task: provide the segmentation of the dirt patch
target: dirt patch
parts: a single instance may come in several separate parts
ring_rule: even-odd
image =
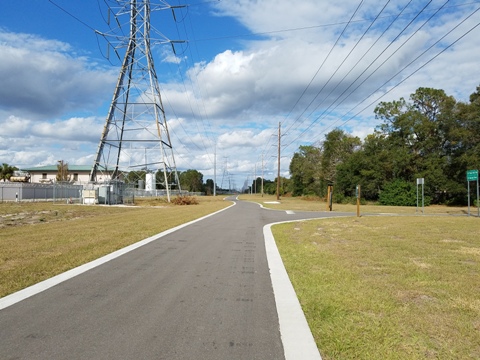
[[[28,225],[32,225],[42,223],[48,223],[75,219],[94,216],[95,215],[83,212],[77,212],[73,210],[69,211],[47,210],[40,211],[33,211],[5,214],[0,215],[0,228],[23,226]]]

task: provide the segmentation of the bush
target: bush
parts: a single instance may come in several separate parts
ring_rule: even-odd
[[[198,200],[194,196],[180,195],[171,200],[171,203],[175,205],[195,205],[199,204]]]
[[[416,186],[412,183],[399,179],[397,179],[387,184],[383,190],[380,194],[379,198],[379,202],[381,205],[400,206],[417,206],[417,191]],[[426,206],[430,205],[431,198],[425,195],[424,199],[424,203]],[[421,201],[421,196],[419,193],[419,201]]]
[[[344,194],[340,193],[335,193],[334,191],[333,198],[333,202],[337,204],[356,204],[357,199],[353,196],[345,196]]]

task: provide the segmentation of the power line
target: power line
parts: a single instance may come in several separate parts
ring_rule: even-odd
[[[363,39],[367,33],[385,9],[390,2],[390,0],[388,0],[372,22],[371,23],[364,32],[360,38],[350,50],[348,54],[344,58],[340,64],[337,67],[330,77],[324,84],[307,106],[303,112],[299,115],[295,121],[287,130],[287,133],[313,103],[323,91],[347,60]],[[334,88],[330,93],[324,100],[326,100],[331,93],[336,89]],[[310,86],[313,80],[312,78],[308,86]],[[324,102],[322,101],[317,107],[317,108]],[[295,106],[300,101],[298,100]],[[356,11],[353,16],[355,16]],[[315,76],[319,73],[317,72]],[[306,89],[302,95],[305,93]],[[336,42],[334,46],[335,48]]]
[[[423,64],[418,68],[403,79],[390,89],[380,96],[371,102],[341,124],[343,126],[371,106],[376,103],[385,96],[426,66],[447,50],[457,43],[476,28],[480,26],[480,22],[475,25],[442,50]],[[344,118],[349,113],[351,112],[391,81],[406,69],[409,67],[438,44],[472,16],[480,10],[480,7],[479,7],[450,30],[444,35],[425,50],[396,73],[381,85],[377,89],[373,91],[345,114],[341,117]],[[324,130],[320,135],[324,133],[327,130]]]
[[[337,38],[335,42],[319,67],[293,106],[289,113],[285,116],[284,121],[288,118],[300,101],[303,96],[304,96],[323,67],[337,45],[348,27],[352,23],[353,19],[363,4],[363,0],[361,0],[354,12]],[[287,134],[292,127],[299,119],[309,106],[311,105],[318,95],[310,102],[310,103],[305,110],[301,113],[290,127],[286,130]],[[320,93],[325,86],[320,90]],[[267,155],[270,153],[267,151]]]
[[[304,129],[298,137],[290,142],[287,147],[297,140],[309,130],[319,119],[323,118],[326,113],[345,93],[349,88],[355,84],[360,77],[383,55],[388,48],[394,44],[394,43],[405,31],[420,15],[428,6],[433,0],[430,0],[402,30],[387,46],[363,71],[337,98],[337,99],[314,120],[310,124],[306,129]],[[339,103],[332,109],[332,111],[338,107],[341,104],[362,85],[369,78],[381,67],[391,58],[427,23],[443,8],[439,8],[411,35],[384,61],[373,71],[355,88]],[[318,106],[308,115],[311,116],[318,107]],[[449,2],[448,1],[444,5]]]
[[[48,0],[51,4],[55,6],[67,14],[78,22],[80,23],[91,30],[95,32],[96,30],[92,27],[80,19],[76,16],[71,13],[64,8],[59,5],[52,0]]]
[[[475,29],[480,26],[480,23],[478,23],[469,30],[443,49],[433,57],[427,61],[414,71],[406,77],[399,82],[393,87],[367,105],[354,115],[349,118],[341,124],[342,126],[353,119],[368,108],[377,102],[394,89],[410,78],[415,74],[422,69],[431,62],[470,33]],[[410,63],[406,67],[401,70],[402,71],[409,66],[434,46],[436,45],[448,35],[475,13],[479,11],[480,7],[472,13],[472,14],[451,30],[445,35]],[[393,78],[400,74],[398,73],[381,86],[383,87],[387,83]],[[362,100],[365,101],[366,99]]]
[[[240,38],[253,37],[271,35],[280,33],[284,33],[301,31],[317,29],[322,28],[333,27],[348,24],[350,21],[339,21],[339,22],[323,24],[300,27],[282,29],[267,31],[251,33],[236,34],[230,35],[213,37],[203,38],[199,38],[194,41],[198,42],[214,41]],[[446,7],[448,8],[456,8],[470,5],[480,3],[480,1],[473,1],[460,4],[457,4]],[[365,22],[371,22],[371,19],[358,19],[350,22],[352,24],[357,24]],[[380,17],[380,19],[386,19],[397,15],[385,15],[387,16]],[[406,13],[403,15],[407,16],[412,13]],[[430,10],[435,12],[435,9]]]

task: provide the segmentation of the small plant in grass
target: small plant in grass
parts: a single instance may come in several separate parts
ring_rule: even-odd
[[[195,197],[191,196],[183,195],[179,195],[171,200],[172,204],[179,205],[195,205],[199,204],[198,200]]]

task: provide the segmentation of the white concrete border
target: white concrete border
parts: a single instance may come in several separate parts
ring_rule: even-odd
[[[232,205],[213,213],[165,231],[121,249],[85,264],[77,267],[53,277],[2,298],[0,298],[0,310],[1,310],[50,288],[96,267],[136,249],[160,238],[192,224],[200,221],[223,211],[235,205],[235,202]]]
[[[274,239],[271,229],[272,226],[277,224],[319,219],[306,219],[304,220],[299,220],[279,222],[266,225],[263,229],[268,264],[270,272],[275,299],[279,321],[280,331],[286,360],[321,360],[321,356],[318,349],[294,289],[290,281]]]

